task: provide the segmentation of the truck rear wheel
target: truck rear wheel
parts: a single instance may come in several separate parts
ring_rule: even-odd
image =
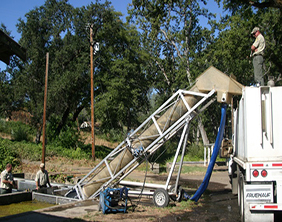
[[[240,172],[240,176],[239,183],[240,185],[238,191],[239,193],[238,192],[238,196],[239,198],[239,194],[240,192],[240,206],[239,204],[240,209],[241,221],[244,222],[245,222],[245,211],[244,206],[245,208],[244,201],[244,177]]]
[[[238,200],[237,203],[240,208],[240,203],[241,199],[240,201],[241,197],[240,186],[240,178],[237,183],[237,192],[238,190],[237,199]]]

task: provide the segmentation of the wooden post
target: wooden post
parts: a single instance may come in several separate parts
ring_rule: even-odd
[[[46,115],[47,99],[47,92],[48,78],[48,74],[49,58],[49,54],[47,51],[46,56],[46,66],[45,83],[44,99],[44,103],[43,118],[43,134],[42,151],[42,163],[46,164],[45,163],[45,149],[46,151],[45,144],[45,140],[46,124]]]
[[[95,160],[95,141],[94,124],[94,88],[93,71],[93,46],[94,48],[93,39],[93,28],[91,24],[90,26],[90,64],[91,86],[91,126],[92,144],[92,160]]]

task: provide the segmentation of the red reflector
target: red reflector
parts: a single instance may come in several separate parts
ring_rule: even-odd
[[[276,205],[265,205],[264,208],[267,209],[278,209],[278,206]]]
[[[267,171],[266,170],[262,170],[261,173],[262,177],[266,177],[267,175]]]
[[[277,166],[281,167],[282,165],[282,163],[273,163],[272,166],[275,167],[279,167]]]
[[[252,167],[263,167],[265,165],[263,164],[252,164]]]
[[[257,170],[254,170],[252,174],[253,174],[254,177],[258,177],[259,173]]]

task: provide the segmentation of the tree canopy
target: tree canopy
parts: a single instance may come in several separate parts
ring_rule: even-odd
[[[216,0],[217,2],[221,2],[224,4],[225,8],[234,9],[235,9],[242,6],[242,5],[249,6],[247,5],[251,6],[256,7],[260,9],[272,7],[270,8],[278,8],[282,9],[282,1],[280,0],[253,0],[255,1],[249,0]]]
[[[100,49],[94,56],[95,119],[99,122],[100,129],[106,133],[113,129],[126,130],[136,127],[158,106],[166,100],[172,93],[181,88],[190,88],[196,77],[211,65],[216,67],[227,74],[233,74],[243,85],[249,85],[253,78],[253,69],[249,54],[254,39],[249,35],[254,26],[259,26],[267,42],[265,57],[265,81],[270,75],[280,84],[282,70],[281,62],[282,21],[280,1],[255,1],[251,2],[236,0],[216,0],[228,12],[219,20],[208,10],[206,1],[184,0],[133,0],[128,12],[129,15],[125,23],[121,18],[121,13],[115,11],[110,2],[97,2],[76,9],[66,0],[46,0],[43,5],[27,12],[24,19],[19,19],[17,27],[21,37],[19,42],[27,51],[27,62],[23,62],[18,57],[13,57],[7,69],[0,72],[0,116],[9,116],[13,110],[25,110],[32,115],[31,123],[37,130],[37,141],[39,141],[42,127],[43,104],[46,62],[46,52],[50,54],[49,67],[47,117],[49,128],[49,139],[60,137],[61,133],[71,127],[79,116],[85,116],[90,107],[90,58],[89,26],[93,27],[93,40],[100,43]],[[217,132],[214,122],[218,120],[218,106],[212,106],[195,125],[195,132],[190,136],[195,138],[199,130],[209,138]],[[203,25],[200,20],[205,17],[209,22]],[[7,29],[2,24],[1,29],[8,33]]]

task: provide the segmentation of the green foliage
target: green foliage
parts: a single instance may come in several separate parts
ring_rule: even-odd
[[[186,152],[184,157],[184,161],[199,161],[204,159],[204,148],[202,144],[197,145],[196,143],[191,143],[193,144],[188,145],[186,149]],[[174,156],[170,156],[166,161],[167,162],[172,162],[174,158]],[[179,155],[177,161],[179,162],[181,157]]]
[[[194,143],[194,144],[189,145],[187,149],[186,160],[184,157],[185,161],[186,161],[203,160],[204,156],[204,148],[202,144],[197,145],[197,144]]]
[[[57,137],[53,137],[51,141],[50,141],[52,145],[59,146],[69,149],[75,149],[81,145],[82,143],[77,128],[72,126],[65,126],[64,128]]]
[[[214,0],[219,4],[221,1],[224,5],[224,9],[229,10],[234,13],[235,12],[239,9],[239,10],[243,8],[243,9],[252,6],[253,8],[253,10],[259,9],[274,8],[278,8],[282,9],[282,4],[280,0],[269,0],[265,1],[257,0],[253,1],[243,0]]]
[[[17,156],[20,160],[25,159],[32,161],[37,161],[41,160],[42,149],[42,145],[38,145],[34,143],[30,142],[23,141],[21,142],[15,141],[11,141],[7,139],[0,139],[0,140],[5,148],[15,153],[17,153]]]
[[[21,141],[25,140],[26,141],[30,141],[31,139],[31,135],[33,135],[35,131],[34,128],[33,128],[27,124],[23,123],[19,121],[5,121],[2,119],[0,119],[0,132],[8,134],[11,134],[13,140],[17,141]]]
[[[28,141],[29,139],[28,133],[24,128],[20,126],[20,128],[19,126],[16,130],[12,131],[12,139],[16,141]]]
[[[8,75],[3,71],[1,71],[0,74],[0,96],[1,94],[0,101],[0,116],[7,117],[11,112],[13,108],[12,103],[13,105],[13,96],[15,96],[11,93],[12,89],[12,86],[8,80]]]
[[[50,145],[49,147],[48,145],[46,149],[48,149],[47,155],[51,155],[49,154],[60,156],[69,158],[74,159],[90,159],[91,155],[89,153],[84,151],[80,148],[79,147],[75,149],[67,149],[61,146],[56,146]]]
[[[168,141],[153,154],[149,159],[150,162],[154,162],[165,165],[164,164],[168,161],[167,160],[172,158],[173,159],[175,152],[175,151],[177,147],[177,141],[172,139]]]
[[[42,144],[37,144],[30,142],[23,142],[11,141],[7,139],[0,139],[0,168],[2,169],[9,162],[15,166],[19,164],[21,160],[25,159],[31,161],[40,161],[42,156]],[[83,145],[74,149],[68,149],[62,146],[57,146],[52,144],[50,145],[46,145],[46,157],[51,156],[60,156],[69,158],[74,159],[91,159],[92,153],[91,145]],[[95,154],[96,158],[102,159],[106,157],[112,150],[112,149],[102,146],[96,146],[96,150]]]
[[[99,159],[104,159],[112,150],[113,149],[103,146],[99,146],[95,145],[95,157]],[[86,144],[88,145],[81,146],[81,152],[84,152],[87,156],[87,158],[91,158],[92,156],[92,145],[90,144]]]
[[[47,137],[47,142],[55,146],[60,146],[69,149],[76,149],[76,148],[81,146],[83,143],[82,139],[78,130],[77,123],[69,120],[66,120],[66,122],[64,126],[63,125],[59,133],[57,131],[57,126],[58,128],[57,122],[59,122],[59,118],[53,115],[47,125],[46,133]]]
[[[89,109],[90,97],[89,42],[89,28],[85,29],[86,24],[92,24],[94,41],[100,43],[100,51],[95,54],[94,61],[95,120],[101,124],[100,130],[110,141],[120,141],[124,139],[124,129],[129,130],[138,126],[152,111],[170,97],[177,89],[189,87],[197,76],[211,65],[228,74],[234,74],[239,82],[248,86],[253,80],[253,71],[251,60],[247,58],[253,39],[248,35],[254,26],[260,26],[267,43],[265,56],[266,76],[271,75],[277,79],[282,72],[282,21],[281,10],[270,8],[255,9],[239,0],[215,0],[219,3],[222,2],[225,9],[232,10],[217,23],[213,15],[205,8],[206,0],[191,1],[177,0],[170,1],[156,0],[133,1],[129,11],[130,16],[127,23],[123,23],[120,12],[115,12],[109,1],[102,3],[98,1],[81,8],[75,8],[66,0],[46,0],[44,4],[27,12],[24,19],[19,19],[18,30],[21,35],[20,44],[27,49],[28,62],[24,63],[14,56],[7,69],[0,72],[0,117],[7,117],[15,110],[26,109],[32,116],[32,125],[37,131],[37,143],[42,130],[43,101],[45,80],[46,52],[50,53],[48,85],[47,120],[49,126],[47,142],[51,142],[55,146],[70,148],[75,152],[82,146],[74,124],[82,109]],[[201,117],[209,138],[213,138],[217,131],[215,123],[219,122],[219,113],[216,105],[210,107]],[[0,120],[0,132],[13,133],[15,140],[28,140],[31,135],[35,136],[35,130],[24,126],[8,126]],[[193,143],[196,139],[198,123],[193,123],[189,140]],[[200,18],[207,18],[210,29],[201,26]],[[170,146],[174,147],[173,142],[164,147],[170,156],[173,152]],[[1,29],[10,34],[2,24]],[[164,162],[165,158],[159,161]]]
[[[73,8],[67,0],[46,0],[44,4],[27,12],[24,19],[19,19],[18,30],[22,35],[19,43],[27,49],[28,62],[24,63],[17,58],[13,59],[7,70],[0,75],[0,94],[6,96],[0,97],[0,113],[15,109],[26,108],[32,116],[32,125],[37,128],[37,143],[42,130],[43,101],[45,80],[41,73],[45,73],[46,59],[46,53],[49,52],[48,100],[47,105],[47,121],[53,121],[54,130],[55,134],[61,137],[62,146],[72,146],[73,142],[69,131],[65,130],[60,136],[60,132],[69,121],[74,122],[83,108],[89,107],[90,96],[89,43],[89,26],[86,30],[86,24],[92,24],[94,41],[100,43],[100,51],[94,55],[95,97],[95,114],[102,123],[101,126],[105,132],[111,129],[121,129],[125,126],[129,129],[133,126],[138,125],[138,114],[148,108],[148,101],[145,95],[150,85],[148,81],[148,75],[144,75],[142,70],[145,53],[140,44],[140,38],[137,29],[124,23],[121,18],[121,13],[115,12],[109,1],[102,3],[98,1],[81,8]],[[10,77],[9,82],[6,76]]]
[[[0,132],[5,133],[9,133],[7,132],[6,121],[4,119],[0,119]],[[11,132],[10,130],[9,134]]]
[[[121,142],[125,139],[126,135],[126,131],[124,129],[123,131],[118,129],[110,129],[105,132],[101,131],[99,132],[98,130],[98,135],[97,135],[98,137],[107,141],[114,142],[112,143],[117,142]]]
[[[19,154],[12,148],[10,147],[12,146],[6,145],[10,143],[9,142],[8,140],[4,140],[0,138],[0,169],[3,170],[5,169],[7,163],[11,163],[13,166],[17,166],[20,162],[19,158]]]
[[[207,171],[207,167],[199,166],[190,166],[184,165],[182,168],[181,173],[187,173],[185,174],[194,173],[203,173]]]
[[[206,43],[210,38],[212,31],[202,27],[199,22],[199,18],[203,17],[211,21],[215,16],[202,6],[206,4],[206,1],[188,1],[180,0],[178,1],[147,0],[143,1],[133,1],[132,6],[129,11],[131,17],[130,21],[139,26],[142,31],[142,43],[150,55],[146,69],[147,72],[154,74],[153,79],[155,88],[161,96],[168,93],[167,97],[173,92],[180,88],[185,88],[191,85],[195,77],[193,71],[190,66],[193,61],[197,58],[197,54],[206,46]]]
[[[174,158],[177,147],[178,146],[179,138],[175,138],[168,141],[150,157],[149,160],[151,162],[155,162],[163,165],[167,163],[168,162],[172,162]],[[186,150],[186,152],[184,157],[184,161],[196,161],[203,160],[204,156],[204,148],[202,144],[197,145],[196,143],[194,143],[187,145]],[[177,161],[180,161],[180,157],[179,155]]]
[[[208,45],[207,50],[203,51],[203,59],[199,64],[204,67],[211,65],[213,65],[227,74],[234,74],[238,81],[244,85],[250,85],[253,81],[253,69],[252,58],[249,58],[251,45],[252,45],[255,39],[250,36],[251,30],[256,26],[260,27],[260,29],[266,40],[266,48],[264,58],[265,62],[265,82],[267,82],[269,76],[273,76],[277,79],[282,70],[281,62],[282,62],[280,55],[282,50],[281,45],[282,38],[281,11],[276,9],[253,10],[251,7],[236,8],[236,11],[231,14],[224,17],[219,23],[215,24],[219,31],[218,37],[214,39],[212,44]]]

